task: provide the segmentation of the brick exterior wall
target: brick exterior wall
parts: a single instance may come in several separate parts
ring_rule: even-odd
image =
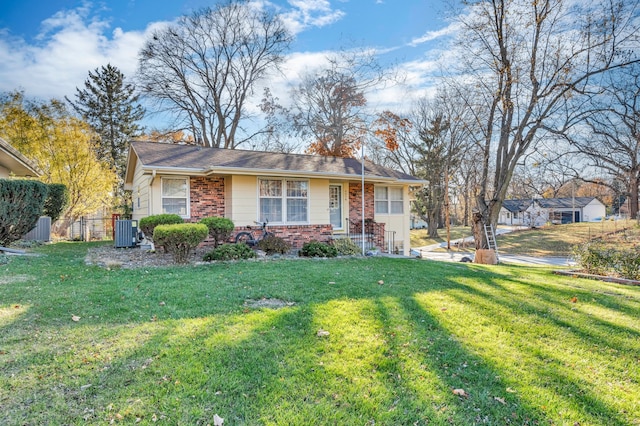
[[[353,183],[349,183],[349,221],[361,221],[362,200],[361,183]],[[365,219],[374,219],[374,184],[365,184]]]
[[[302,248],[303,244],[313,240],[323,242],[327,242],[331,241],[333,233],[333,229],[331,225],[277,225],[267,227],[268,231],[283,239],[290,244],[292,249],[298,249]],[[252,228],[255,236],[259,238],[261,231],[258,225]],[[232,239],[238,232],[247,231],[248,227],[236,227]]]
[[[225,181],[223,177],[215,177],[194,177],[190,178],[190,199],[191,221],[196,222],[205,217],[225,217]]]

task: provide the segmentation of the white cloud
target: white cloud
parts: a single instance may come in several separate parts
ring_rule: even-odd
[[[150,24],[144,32],[125,32],[118,27],[111,31],[108,21],[89,16],[89,11],[85,7],[59,12],[42,22],[42,30],[31,44],[21,38],[13,37],[6,31],[0,33],[0,91],[23,89],[27,96],[45,98],[74,96],[76,87],[81,87],[89,71],[109,63],[119,68],[128,78],[132,78],[136,68],[138,52],[143,44],[147,33],[159,24]]]
[[[440,38],[452,35],[460,29],[460,25],[458,22],[454,22],[446,27],[439,30],[426,32],[425,34],[419,37],[412,40],[408,45],[414,47],[427,42]]]
[[[310,27],[322,27],[333,23],[341,19],[346,15],[342,10],[332,10],[329,0],[288,0],[292,9],[283,13],[281,17],[286,26],[293,34],[297,34]]]

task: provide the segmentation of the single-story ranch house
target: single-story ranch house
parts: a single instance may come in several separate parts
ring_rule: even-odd
[[[505,200],[500,211],[498,223],[510,225],[522,225],[531,226],[533,221],[533,226],[541,226],[548,222],[559,224],[578,222],[591,221],[600,218],[604,218],[606,214],[606,207],[601,201],[594,197],[568,197],[564,198],[542,198],[518,200]]]
[[[133,193],[133,220],[162,213],[175,213],[192,222],[214,216],[231,218],[239,232],[258,222],[268,221],[268,229],[297,249],[310,240],[326,241],[351,234],[355,236],[362,232],[362,164],[359,159],[210,148],[192,145],[133,141],[129,151],[124,187]],[[365,234],[373,236],[375,245],[383,250],[408,255],[410,248],[410,217],[409,186],[420,186],[426,182],[415,177],[365,161],[364,174],[364,202]]]

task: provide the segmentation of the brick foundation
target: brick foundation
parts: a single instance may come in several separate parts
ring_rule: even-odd
[[[282,238],[290,245],[292,249],[298,249],[302,248],[303,244],[313,240],[323,242],[327,242],[331,241],[333,233],[332,225],[328,225],[276,225],[267,227],[268,232],[272,232],[278,237]],[[249,227],[236,227],[232,239],[233,240],[238,232],[247,231]],[[259,238],[261,231],[259,226],[252,226],[252,230],[255,236]]]

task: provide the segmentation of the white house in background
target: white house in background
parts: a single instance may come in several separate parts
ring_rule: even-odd
[[[12,176],[19,177],[39,177],[40,173],[35,165],[5,140],[0,137],[0,178],[8,178]]]
[[[548,222],[556,224],[561,224],[590,221],[605,217],[606,213],[606,207],[601,201],[594,197],[568,197],[564,198],[541,198],[522,200],[505,200],[501,209],[498,221],[498,224],[531,226],[533,221],[533,226],[541,226]]]

